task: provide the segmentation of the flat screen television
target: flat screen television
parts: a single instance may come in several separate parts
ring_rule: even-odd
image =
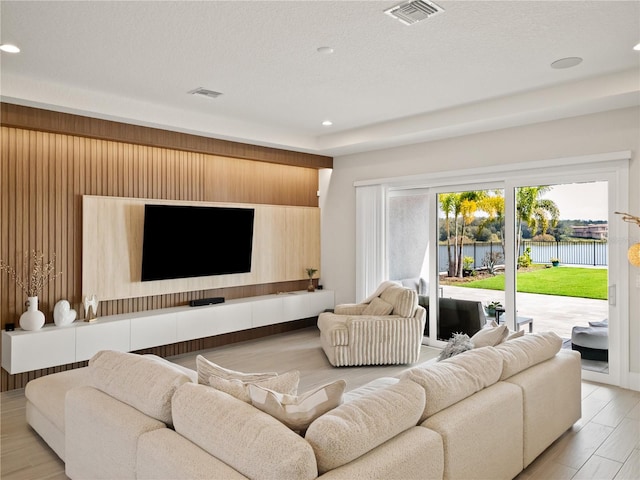
[[[141,281],[149,281],[240,273],[250,272],[253,241],[254,209],[244,208],[145,204]]]

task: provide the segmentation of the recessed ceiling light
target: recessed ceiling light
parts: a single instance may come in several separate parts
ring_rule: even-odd
[[[640,51],[640,43],[639,43],[633,47],[634,50],[639,51]]]
[[[581,63],[583,59],[579,57],[569,57],[561,59],[554,61],[550,66],[555,69],[564,69],[573,67]]]
[[[16,46],[11,44],[4,44],[0,45],[0,50],[9,53],[19,53],[20,49]]]
[[[333,122],[329,120],[326,120],[322,122],[322,125],[325,126],[332,126],[333,124]]]
[[[334,49],[330,47],[326,46],[322,46],[322,47],[317,48],[317,52],[323,54],[330,54],[334,53]]]

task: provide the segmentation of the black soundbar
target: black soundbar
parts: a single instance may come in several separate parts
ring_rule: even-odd
[[[209,297],[211,298],[196,299],[189,301],[189,305],[192,307],[208,305],[222,303],[225,301],[224,297]]]

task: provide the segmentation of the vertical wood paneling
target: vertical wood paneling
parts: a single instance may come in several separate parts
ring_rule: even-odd
[[[22,272],[24,253],[34,249],[44,252],[46,259],[55,252],[57,269],[63,275],[47,286],[40,296],[40,308],[45,314],[47,322],[53,322],[52,309],[58,300],[65,299],[81,314],[82,248],[82,194],[145,198],[273,204],[317,207],[318,174],[315,168],[299,167],[91,138],[1,126],[0,203],[1,228],[0,257]],[[209,296],[224,296],[229,299],[305,288],[306,281],[248,286],[102,302],[98,313],[106,315],[169,307],[186,303],[191,299]],[[25,295],[6,274],[0,276],[0,322],[3,329],[6,322],[18,323],[20,314],[24,311]],[[23,387],[29,379],[70,368],[83,367],[85,362],[10,376],[3,369],[0,384],[1,391]],[[206,339],[165,347],[154,352],[183,353],[258,333],[246,333],[213,340]]]

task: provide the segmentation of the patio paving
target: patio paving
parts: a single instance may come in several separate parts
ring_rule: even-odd
[[[563,348],[570,348],[571,329],[575,326],[588,326],[588,321],[601,321],[608,318],[608,300],[599,300],[571,297],[523,293],[517,292],[517,316],[533,317],[533,332],[552,331],[565,340]],[[484,304],[496,300],[504,304],[504,292],[500,291],[443,285],[443,297],[480,301]],[[608,373],[608,362],[582,359],[582,369],[604,373]],[[523,327],[528,333],[528,326]]]
[[[571,297],[523,293],[518,292],[516,299],[518,316],[533,317],[533,332],[552,331],[565,339],[570,339],[572,326],[588,326],[588,321],[601,321],[608,318],[608,302],[604,300],[599,300]],[[502,301],[503,305],[505,296],[503,291],[469,288],[443,285],[443,297],[482,301],[483,305],[494,300]]]

